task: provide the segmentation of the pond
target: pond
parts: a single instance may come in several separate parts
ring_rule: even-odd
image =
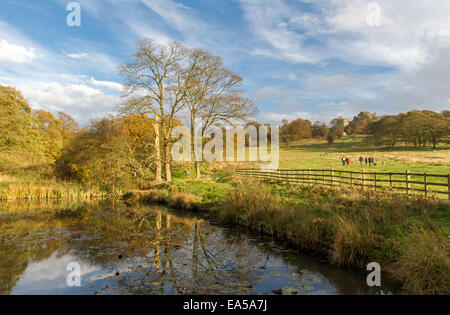
[[[18,203],[0,204],[0,294],[217,294],[391,294],[393,287],[383,281],[381,288],[369,288],[366,284],[367,272],[335,268],[321,262],[316,258],[301,254],[269,237],[265,237],[242,228],[226,226],[206,220],[202,217],[157,206],[127,206],[117,201],[106,200],[90,203],[48,203],[44,204]],[[79,283],[73,281],[79,267]]]

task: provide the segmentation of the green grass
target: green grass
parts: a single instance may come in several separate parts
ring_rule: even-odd
[[[280,169],[306,169],[346,171],[373,173],[400,173],[405,175],[395,175],[392,180],[406,180],[406,171],[418,174],[427,174],[450,175],[450,147],[442,146],[435,150],[431,147],[421,148],[400,146],[393,149],[373,146],[368,137],[359,136],[355,138],[351,137],[339,139],[332,146],[323,140],[310,139],[297,143],[283,144],[280,149]],[[366,157],[374,157],[377,165],[372,167],[359,164],[359,156]],[[427,176],[428,183],[434,183],[448,185],[448,178]],[[428,190],[439,191],[443,193],[448,192],[448,188],[443,186],[435,186],[429,185]],[[411,181],[424,182],[424,175],[409,176]],[[348,157],[351,161],[350,165],[342,166],[342,157]],[[409,188],[424,189],[424,184],[411,184]],[[377,180],[389,180],[389,175],[378,175]],[[394,187],[404,188],[406,183],[393,183]],[[374,179],[375,175],[366,175],[366,179]],[[446,194],[441,194],[441,198],[448,198]],[[388,186],[388,182],[382,184]]]
[[[325,140],[306,140],[303,142],[286,145],[282,145],[280,149],[280,168],[285,169],[306,169],[310,168],[315,169],[337,169],[357,171],[366,170],[381,172],[405,172],[408,170],[414,173],[423,173],[450,174],[450,147],[444,146],[435,151],[430,147],[419,149],[415,147],[395,147],[394,149],[377,147],[371,144],[367,137],[360,136],[355,139],[348,137],[337,140],[335,144],[329,145]],[[374,157],[378,165],[371,168],[365,165],[361,166],[358,161],[360,156],[367,157]],[[349,166],[343,167],[341,160],[342,157],[348,157],[352,160]],[[385,161],[385,166],[382,165],[382,161]]]

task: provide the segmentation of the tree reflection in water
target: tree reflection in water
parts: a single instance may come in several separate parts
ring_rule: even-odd
[[[81,293],[126,294],[226,294],[269,293],[284,286],[283,292],[300,294],[309,293],[380,293],[366,288],[363,274],[356,274],[319,264],[315,259],[306,258],[268,239],[252,235],[242,230],[218,226],[193,216],[157,207],[141,206],[127,207],[118,201],[99,201],[85,204],[8,204],[0,205],[0,294],[11,294],[24,275],[30,264],[45,264],[53,254],[56,258],[68,255],[77,259],[81,265],[85,264],[103,272],[96,278],[90,279],[96,286],[84,286]],[[47,275],[40,275],[44,283]],[[62,274],[66,266],[61,266]]]

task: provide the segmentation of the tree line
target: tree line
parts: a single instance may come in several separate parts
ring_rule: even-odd
[[[372,135],[375,143],[379,145],[387,145],[393,148],[400,143],[407,145],[412,144],[418,147],[425,147],[428,143],[432,144],[435,150],[439,142],[447,141],[450,134],[450,122],[449,111],[443,111],[441,114],[427,110],[423,111],[412,111],[395,115],[384,116],[379,120],[369,125],[369,130]]]
[[[361,112],[351,121],[342,117],[335,118],[328,124],[318,121],[313,124],[310,121],[299,118],[291,122],[284,120],[280,132],[280,137],[281,141],[286,143],[311,138],[319,138],[326,139],[329,144],[333,144],[335,140],[347,135],[367,135],[371,136],[371,140],[375,145],[380,146],[384,145],[392,148],[400,144],[416,146],[420,148],[424,147],[428,144],[432,144],[435,150],[440,142],[449,142],[450,130],[450,111],[445,110],[440,113],[428,110],[419,111],[415,110],[406,113],[402,113],[395,115],[388,115],[377,117],[376,113]]]

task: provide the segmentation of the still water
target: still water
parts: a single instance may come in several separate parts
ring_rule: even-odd
[[[117,201],[100,201],[93,203],[64,204],[58,203],[37,204],[25,203],[14,203],[0,204],[0,294],[281,294],[388,294],[392,292],[390,285],[375,289],[366,286],[366,273],[331,267],[310,256],[302,254],[279,243],[270,238],[251,233],[245,229],[220,225],[192,215],[156,206],[127,206]],[[81,270],[80,286],[69,286],[66,279],[73,280],[73,270],[67,267],[76,262]]]

